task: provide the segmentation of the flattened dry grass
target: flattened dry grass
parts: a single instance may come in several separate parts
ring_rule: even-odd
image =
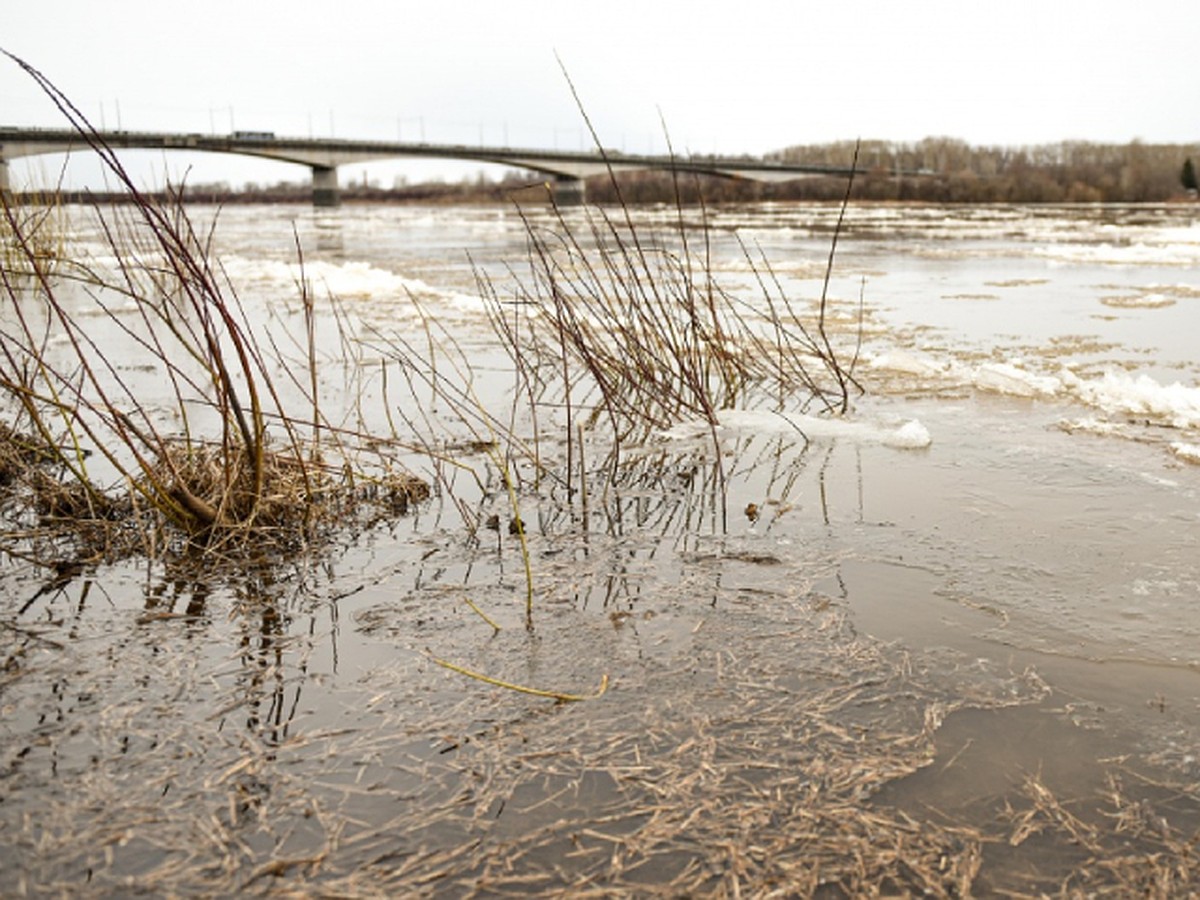
[[[783,628],[766,629],[782,598],[772,598],[748,628],[714,613],[693,630],[694,648],[628,671],[598,703],[531,708],[525,698],[484,688],[433,703],[419,654],[403,657],[340,698],[339,726],[255,717],[251,733],[227,726],[206,737],[202,722],[224,722],[237,698],[199,693],[221,660],[195,666],[191,637],[163,622],[155,655],[160,676],[142,699],[104,708],[109,748],[98,774],[42,784],[40,812],[6,831],[21,855],[0,858],[0,873],[51,891],[144,889],[264,896],[362,897],[627,896],[665,897],[1060,896],[1186,896],[1195,881],[1194,843],[1168,807],[1151,806],[1146,786],[1117,760],[1102,797],[1064,802],[1032,775],[1007,793],[999,817],[958,822],[933,810],[904,810],[875,802],[880,789],[930,764],[943,719],[962,708],[989,709],[1036,702],[1047,690],[1037,678],[980,670],[974,661],[917,657],[855,636],[839,610],[813,603],[805,613],[790,607]],[[264,690],[257,710],[277,709],[296,683],[280,674],[279,648],[304,659],[303,640],[264,641],[229,690]],[[69,721],[49,726],[14,774],[25,791],[37,787],[48,758],[57,758],[62,773],[87,770]],[[201,702],[147,713],[165,695],[182,690]],[[1198,802],[1196,785],[1158,783],[1153,791]],[[572,652],[598,638],[557,631],[546,635]],[[93,691],[90,681],[74,681],[70,696]],[[15,710],[35,700],[16,689]],[[629,632],[612,629],[616,647]]]
[[[68,893],[87,878],[90,890],[131,889],[283,896],[371,896],[622,895],[671,896],[805,894],[822,884],[858,894],[874,885],[926,889],[953,896],[978,864],[979,836],[975,831],[913,821],[866,805],[875,788],[928,762],[937,723],[955,705],[1008,703],[1036,696],[1040,687],[983,679],[948,699],[904,655],[856,638],[834,611],[813,609],[775,632],[749,633],[715,616],[696,631],[696,652],[628,671],[601,702],[531,712],[525,699],[501,690],[484,703],[476,690],[454,702],[422,703],[421,656],[373,674],[362,690],[340,698],[354,714],[340,717],[340,726],[256,717],[250,733],[233,727],[240,692],[264,692],[255,709],[277,709],[293,689],[278,653],[304,658],[303,641],[261,640],[232,679],[229,661],[196,659],[193,637],[167,621],[151,623],[160,640],[129,646],[133,658],[156,658],[157,677],[139,691],[135,666],[92,673],[126,701],[103,708],[105,751],[92,774],[70,720],[48,727],[14,773],[21,791],[40,790],[40,815],[9,823],[8,836],[21,854],[0,858],[0,874]],[[39,705],[49,683],[26,680],[9,696],[16,712]],[[791,644],[812,674],[800,680],[774,653]],[[574,652],[597,639],[557,630],[546,636]],[[67,700],[97,690],[87,675],[75,675]],[[214,696],[205,687],[218,672],[228,694]],[[198,702],[162,706],[162,698],[178,692]],[[71,658],[61,658],[51,671],[79,670]],[[625,643],[629,630],[609,629],[615,647]],[[121,638],[93,636],[97,648]],[[59,759],[57,777],[46,766]]]
[[[1191,831],[1171,821],[1169,809],[1184,799],[1194,810],[1200,801],[1200,784],[1167,783],[1117,765],[1106,774],[1105,787],[1099,796],[1066,800],[1055,794],[1035,772],[1024,776],[1017,796],[1006,802],[1001,824],[1012,830],[998,837],[1014,849],[1029,843],[1063,845],[1066,864],[1059,862],[1059,896],[1175,898],[1196,896],[1200,889],[1200,829]],[[1036,879],[1027,876],[1025,888],[1032,897],[1040,886]],[[1155,803],[1165,801],[1160,809]]]

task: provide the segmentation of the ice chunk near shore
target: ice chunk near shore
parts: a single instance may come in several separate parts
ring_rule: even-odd
[[[870,368],[921,377],[935,377],[944,376],[949,370],[949,366],[928,356],[915,354],[903,351],[891,351],[874,356],[867,361]]]
[[[1031,397],[1040,395],[1049,396],[1058,392],[1062,386],[1062,382],[1054,376],[1040,376],[1010,363],[988,363],[976,367],[971,382],[979,389],[1016,396]]]
[[[917,420],[913,419],[908,421],[893,431],[886,435],[883,441],[885,445],[899,449],[923,449],[929,446],[932,442],[931,434],[925,426]]]
[[[1077,380],[1071,385],[1082,400],[1107,412],[1143,416],[1157,420],[1181,429],[1200,426],[1200,387],[1190,387],[1177,382],[1165,386],[1144,374],[1133,377],[1122,373],[1108,372],[1098,381]]]
[[[859,443],[878,444],[898,449],[924,449],[932,444],[932,438],[927,428],[917,420],[910,420],[895,427],[866,421],[759,410],[722,410],[718,415],[719,428],[726,432],[777,435],[796,434],[811,440],[846,440]],[[689,422],[675,426],[663,434],[670,439],[683,439],[699,437],[708,433],[708,426],[701,423]]]
[[[1051,396],[1062,390],[1062,382],[1057,377],[1039,375],[1022,368],[1018,361],[987,363],[971,368],[951,362],[940,362],[928,356],[899,351],[877,355],[868,361],[869,366],[876,370],[959,384],[969,384],[980,390],[1020,397]]]
[[[1170,447],[1174,455],[1178,458],[1189,463],[1200,465],[1200,445],[1192,444],[1181,442],[1171,442]]]

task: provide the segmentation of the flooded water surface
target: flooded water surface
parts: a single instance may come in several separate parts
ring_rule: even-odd
[[[0,641],[0,880],[9,896],[247,893],[347,896],[637,895],[1098,894],[1172,896],[1200,886],[1194,860],[1200,803],[1200,216],[1180,207],[850,207],[824,294],[832,346],[860,384],[842,417],[786,401],[718,412],[716,426],[683,418],[623,448],[623,476],[571,487],[524,472],[518,497],[492,472],[477,483],[430,463],[431,445],[413,438],[408,462],[434,489],[403,515],[350,528],[329,548],[299,549],[212,579],[185,554],[60,567],[60,571],[6,555]],[[303,328],[305,281],[317,311],[320,397],[327,417],[402,435],[422,424],[446,439],[436,453],[488,473],[489,458],[435,393],[389,369],[388,348],[450,341],[470,363],[473,403],[516,411],[514,369],[480,295],[529,277],[529,229],[565,227],[544,210],[351,206],[329,212],[282,206],[191,209],[254,326],[278,340],[281,374]],[[816,315],[839,211],[835,206],[761,206],[632,212],[647,243],[680,244],[769,327],[763,284]],[[522,423],[512,432],[580,472],[607,452],[603,421]],[[71,245],[101,267],[110,251],[84,211],[73,212]],[[170,394],[140,371],[134,344],[119,369],[170,422]],[[119,349],[130,335],[96,314],[96,334]],[[570,704],[513,690],[494,681],[585,698]],[[98,299],[81,289],[71,299],[83,317]]]

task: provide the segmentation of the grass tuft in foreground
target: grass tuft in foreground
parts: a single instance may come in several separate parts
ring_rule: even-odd
[[[249,547],[262,556],[267,542],[290,551],[338,530],[352,508],[368,504],[381,514],[397,514],[428,496],[428,487],[400,465],[385,442],[374,438],[366,451],[364,430],[339,428],[323,421],[317,396],[316,357],[310,333],[305,378],[278,385],[274,373],[288,369],[271,344],[261,344],[235,291],[210,254],[210,237],[195,230],[179,195],[170,203],[144,197],[87,119],[46,78],[26,63],[15,60],[40,86],[132,198],[128,208],[92,208],[107,243],[105,258],[72,259],[64,247],[49,253],[42,237],[46,222],[3,200],[5,258],[0,273],[0,301],[6,305],[0,329],[0,414],[8,420],[0,434],[0,470],[8,473],[10,517],[22,524],[5,535],[5,549],[37,562],[48,539],[55,547],[48,557],[57,564],[65,552],[90,562],[179,542],[227,552]],[[144,397],[161,395],[165,385],[170,402],[151,408]],[[306,321],[311,331],[314,304],[302,287]],[[103,539],[97,543],[95,523],[110,523]]]

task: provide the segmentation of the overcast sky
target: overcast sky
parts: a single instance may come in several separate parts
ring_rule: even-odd
[[[255,129],[283,134],[580,149],[587,139],[554,53],[562,58],[605,145],[635,153],[665,151],[660,110],[677,151],[758,154],[790,145],[860,137],[904,141],[943,134],[978,144],[1030,144],[1070,139],[1188,143],[1200,141],[1200,70],[1195,63],[1200,22],[1188,0],[1005,0],[731,0],[727,2],[469,0],[236,0],[6,0],[0,27],[0,46],[35,66],[66,92],[95,124],[112,128],[218,133]],[[0,124],[42,127],[63,122],[15,64],[0,59]],[[190,181],[302,179],[307,174],[283,164],[212,155],[165,163],[191,166]],[[373,171],[388,185],[395,171],[419,180],[433,163],[375,165]],[[59,161],[46,157],[32,167],[13,166],[14,180],[56,170]],[[164,166],[164,157],[140,154],[139,172]],[[76,164],[75,179],[91,177]]]

